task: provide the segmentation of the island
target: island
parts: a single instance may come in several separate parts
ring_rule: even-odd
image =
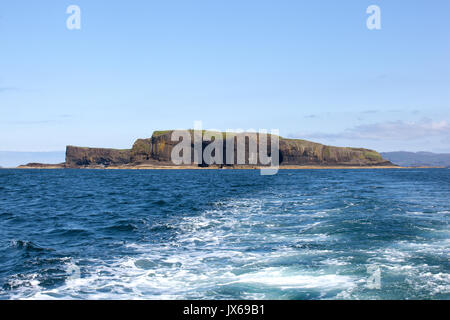
[[[65,168],[74,169],[219,169],[257,169],[263,167],[259,164],[250,164],[248,152],[251,137],[246,137],[245,146],[247,151],[245,164],[227,164],[225,158],[222,164],[215,165],[198,164],[193,162],[188,165],[174,165],[171,159],[171,153],[178,141],[172,141],[173,130],[155,131],[150,138],[138,139],[130,149],[91,148],[87,147],[67,146],[65,162],[60,164],[47,164],[31,163],[17,167],[24,169],[61,169]],[[337,168],[396,168],[399,167],[386,160],[377,151],[361,148],[339,147],[329,146],[301,139],[288,139],[279,137],[279,159],[280,169]],[[211,142],[203,141],[202,148],[206,148]],[[227,144],[223,142],[223,156],[227,152],[226,148]],[[236,133],[230,139],[237,139],[241,133]],[[221,133],[225,140],[230,138],[225,133]],[[255,134],[257,140],[259,141],[259,134]],[[268,147],[270,150],[270,138]]]

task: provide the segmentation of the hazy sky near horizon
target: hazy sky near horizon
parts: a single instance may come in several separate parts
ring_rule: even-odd
[[[68,145],[127,148],[138,138],[149,137],[154,130],[192,128],[194,120],[202,120],[205,129],[280,129],[282,136],[307,139],[331,145],[373,148],[379,151],[417,151],[450,152],[450,0],[425,1],[335,0],[304,1],[298,0],[166,0],[162,1],[50,0],[35,1],[1,0],[0,5],[0,151],[62,151]],[[381,30],[368,30],[366,8],[374,4],[381,8]],[[68,5],[78,5],[81,9],[81,30],[67,30]]]

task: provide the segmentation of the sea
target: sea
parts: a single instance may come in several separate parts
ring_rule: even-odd
[[[2,169],[0,173],[0,299],[240,299],[325,300],[345,299],[450,299],[450,169],[284,170],[273,176],[261,176],[258,170],[27,170]]]

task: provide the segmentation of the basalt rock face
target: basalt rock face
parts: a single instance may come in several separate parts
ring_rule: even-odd
[[[180,142],[176,141],[171,141],[173,131],[169,131],[167,132],[157,132],[153,133],[151,140],[152,140],[152,149],[150,157],[156,160],[164,162],[171,162],[171,155],[173,148]],[[193,148],[193,145],[190,147]]]
[[[171,165],[172,152],[179,141],[172,141],[173,131],[157,131],[149,139],[138,139],[130,150],[124,150],[93,148],[85,148],[68,146],[66,152],[66,167],[71,168],[105,166],[135,165],[148,163],[166,165]],[[297,166],[306,165],[340,166],[376,166],[393,165],[388,161],[383,159],[381,155],[374,150],[327,146],[309,141],[294,139],[286,139],[279,137],[279,160],[281,165],[293,165]],[[257,151],[250,146],[259,146],[260,135],[256,134],[234,134],[227,136],[223,133],[202,132],[209,135],[211,139],[201,142],[203,151],[212,151],[208,146],[215,141],[213,137],[222,135],[223,139],[222,155],[211,152],[211,156],[222,157],[224,164],[234,164],[238,162],[239,153],[237,149],[238,141],[245,141],[245,155],[241,155],[241,162],[243,157],[246,164],[254,164],[261,165]],[[194,132],[189,130],[191,140],[190,142],[191,164],[198,165],[194,161]],[[270,137],[267,141],[267,155],[271,156]],[[231,152],[227,152],[227,148],[232,148]]]
[[[352,166],[393,165],[388,161],[383,159],[381,155],[375,151],[366,149],[349,148],[328,146],[303,140],[285,139],[280,139],[280,162],[284,165],[347,165]]]
[[[133,163],[140,163],[145,162],[152,159],[152,148],[153,144],[152,142],[152,138],[148,139],[139,139],[134,143],[132,148],[130,151],[130,162]]]
[[[203,131],[203,140],[201,135],[197,136],[199,143],[202,146],[200,154],[196,156],[194,130],[189,130],[190,141],[189,145],[190,159],[190,163],[197,164],[204,154],[209,154],[211,159],[222,159],[220,163],[232,165],[234,164],[263,165],[258,157],[259,139],[259,134],[246,134],[234,133],[227,135],[221,132]],[[173,148],[178,144],[183,141],[184,137],[179,137],[179,140],[172,141],[172,135],[175,131],[166,131],[162,132],[155,132],[152,137],[152,152],[150,158],[163,162],[171,162]],[[222,148],[218,148],[218,155],[214,150],[215,138],[222,139]],[[271,155],[271,148],[270,139],[268,136],[267,141],[267,150],[264,154]],[[245,154],[238,151],[239,142],[244,145]],[[209,162],[204,157],[202,163]],[[232,148],[230,152],[226,148]],[[250,146],[254,146],[253,150]]]
[[[131,154],[130,150],[105,149],[103,148],[86,148],[82,147],[68,146],[66,149],[66,160],[65,164],[67,168],[74,168],[94,166],[103,166],[120,165],[129,164],[131,160]]]

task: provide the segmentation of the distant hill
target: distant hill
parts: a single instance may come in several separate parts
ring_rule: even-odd
[[[414,167],[423,166],[429,166],[450,167],[450,154],[440,154],[428,152],[408,152],[400,151],[398,152],[391,152],[381,153],[382,157],[388,160],[397,165],[402,166]]]
[[[16,167],[23,164],[28,163],[32,163],[36,162],[41,163],[60,163],[65,161],[65,151],[47,152],[20,152],[0,151],[0,167],[7,168]]]

